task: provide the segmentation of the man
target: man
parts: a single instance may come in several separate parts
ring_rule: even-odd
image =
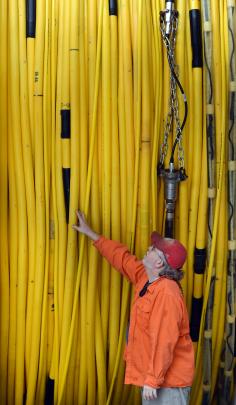
[[[94,241],[94,245],[98,250],[120,273],[128,278],[135,285],[135,292],[131,312],[128,340],[125,352],[126,368],[125,383],[142,387],[142,405],[164,404],[179,405],[187,405],[194,374],[194,354],[192,342],[189,333],[189,323],[187,311],[179,281],[183,277],[182,267],[186,259],[186,250],[180,242],[174,239],[162,238],[157,232],[153,232],[151,237],[152,243],[142,261],[138,259],[128,251],[127,247],[121,243],[109,240],[93,231],[87,222],[84,214],[78,210],[77,215],[79,221],[78,225],[73,225],[74,229],[86,235]]]

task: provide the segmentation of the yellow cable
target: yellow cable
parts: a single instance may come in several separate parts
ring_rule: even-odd
[[[209,296],[210,286],[213,269],[213,267],[215,252],[217,234],[219,217],[220,209],[220,199],[222,187],[223,173],[223,164],[225,144],[222,142],[221,147],[220,167],[219,170],[219,180],[217,186],[217,192],[214,224],[213,228],[212,241],[210,259],[208,267],[206,287],[204,293],[204,299],[202,313],[201,324],[200,328],[199,341],[197,353],[196,367],[199,368],[201,353],[202,353],[203,337],[203,330],[205,322],[206,309]],[[221,137],[222,141],[223,141],[223,134]],[[195,390],[199,388],[195,386]]]
[[[46,241],[45,228],[45,172],[43,159],[44,153],[43,124],[43,76],[44,68],[43,64],[44,50],[45,9],[45,2],[37,3],[37,32],[35,46],[35,78],[34,97],[35,109],[35,127],[34,131],[37,142],[37,149],[35,157],[35,184],[36,206],[36,224],[35,228],[37,229],[35,247],[35,278],[34,301],[34,316],[32,320],[31,350],[30,355],[29,376],[27,390],[26,404],[29,405],[33,404],[35,400],[35,393],[37,380],[40,345],[40,333],[42,317],[42,308],[44,281],[45,259],[45,239]]]
[[[132,95],[133,91],[132,88],[133,84],[132,65],[131,43],[130,20],[130,13],[128,3],[122,3],[122,8],[120,13],[122,36],[125,46],[122,47],[123,72],[124,86],[124,108],[125,114],[126,142],[127,156],[128,158],[126,163],[127,165],[127,171],[128,175],[126,181],[127,183],[126,196],[127,214],[128,218],[132,218],[133,206],[133,196],[134,174],[134,136],[133,113],[133,99]],[[126,241],[129,247],[130,246],[131,240],[131,228],[132,224],[131,221],[127,221],[127,228]]]
[[[68,168],[70,169],[71,139],[67,138],[65,139],[61,137],[62,128],[60,123],[62,123],[61,116],[59,119],[59,114],[63,110],[70,110],[70,85],[69,81],[70,57],[70,6],[64,1],[61,6],[64,11],[59,20],[63,26],[63,35],[61,41],[61,53],[60,57],[61,69],[61,82],[59,83],[61,94],[61,104],[58,103],[58,121],[59,126],[58,131],[58,153],[61,148],[61,157],[58,156],[58,169],[60,172],[60,185],[63,189],[60,195],[60,204],[64,205],[61,215],[60,221],[62,240],[61,238],[63,249],[63,261],[65,268],[64,280],[61,279],[61,292],[64,288],[63,300],[60,351],[59,374],[59,384],[64,369],[64,365],[67,349],[72,310],[75,278],[75,271],[76,265],[75,260],[76,238],[70,223],[69,230],[66,223],[65,212],[65,206],[66,204],[64,192],[64,185],[62,182],[61,173],[63,169]],[[71,364],[67,378],[67,387],[70,387],[73,380],[73,369]],[[71,398],[67,398],[68,392],[71,396],[74,390],[70,389],[65,392],[64,400],[70,402],[71,402]],[[78,200],[78,187],[77,187],[76,197]],[[73,211],[73,216],[71,219],[76,217]],[[61,168],[59,169],[59,161],[61,164]],[[75,211],[75,200],[74,202],[74,211]],[[59,293],[59,301],[60,299],[60,291]],[[74,188],[71,192],[74,193]],[[68,136],[71,134],[65,134]],[[73,194],[73,200],[75,197]]]
[[[111,181],[111,160],[110,156],[111,152],[111,110],[110,106],[111,92],[111,63],[110,46],[111,48],[110,39],[110,26],[108,6],[107,0],[104,4],[103,17],[103,29],[102,40],[103,44],[102,51],[102,101],[102,148],[101,152],[102,162],[101,182],[102,200],[102,232],[106,237],[110,238],[110,227],[111,205],[110,197]],[[109,306],[110,276],[110,266],[106,259],[102,259],[101,287],[103,292],[101,296],[101,312],[104,346],[106,349],[107,345],[108,324],[109,314],[108,310]]]
[[[47,349],[48,315],[48,291],[49,269],[49,248],[50,224],[49,220],[50,216],[50,209],[49,205],[50,201],[50,176],[51,156],[50,152],[51,146],[50,138],[51,130],[51,124],[50,95],[50,74],[49,51],[49,28],[48,23],[45,26],[45,34],[44,39],[45,43],[43,67],[43,73],[44,77],[43,80],[43,126],[44,162],[45,188],[45,213],[46,225],[45,229],[46,233],[45,238],[45,267],[43,291],[42,308],[41,335],[40,342],[39,361],[36,394],[36,403],[41,404],[44,400],[46,382],[47,360]],[[49,8],[50,4],[49,0],[46,0],[45,5],[45,20],[49,23],[50,17],[50,12]]]
[[[151,109],[152,111],[151,104],[152,100],[149,76],[150,76],[150,68],[148,55],[147,51],[148,47],[147,26],[147,12],[145,2],[142,11],[139,11],[143,18],[142,35],[141,33],[142,41],[142,57],[141,61],[142,65],[142,77],[141,81],[142,91],[142,113],[141,132],[140,155],[139,191],[139,206],[138,208],[139,226],[137,226],[137,235],[139,230],[139,236],[136,247],[136,253],[138,257],[142,257],[150,243],[150,223],[149,219],[150,215],[150,184],[151,140],[151,124],[152,118]]]
[[[89,244],[89,256],[88,267],[89,271],[88,278],[88,291],[86,304],[87,316],[85,333],[86,339],[87,381],[87,403],[92,405],[95,401],[95,394],[93,387],[96,383],[96,375],[97,377],[98,389],[97,393],[99,402],[105,400],[106,392],[106,376],[102,371],[102,364],[101,367],[101,373],[99,363],[96,364],[96,356],[98,345],[99,347],[101,356],[100,361],[104,361],[104,351],[99,344],[101,339],[96,340],[95,335],[97,331],[95,329],[97,320],[96,315],[99,310],[99,304],[97,292],[98,288],[98,253],[94,247]],[[87,116],[92,118],[93,112],[95,78],[96,54],[96,44],[97,34],[95,29],[97,16],[95,11],[94,2],[88,2],[88,36],[89,40],[87,44],[88,48],[88,88],[86,89],[88,93],[87,97],[88,101],[88,112],[86,111]],[[92,225],[95,229],[100,230],[100,222],[99,183],[98,163],[99,158],[98,153],[98,143],[95,139],[93,166],[93,173],[91,181],[91,197],[90,208],[91,212],[90,216]],[[90,140],[92,136],[92,120],[89,121],[84,128],[84,142],[85,144],[87,134],[86,131],[89,130]],[[86,191],[86,179],[81,177],[81,179],[84,183],[84,193],[81,189],[81,205],[83,208],[84,200],[83,196]],[[84,152],[81,148],[81,164],[82,164]],[[101,328],[101,323],[98,327]],[[82,404],[82,396],[81,401]]]
[[[142,9],[143,1],[139,0],[138,7],[138,24],[137,47],[137,69],[136,67],[137,73],[137,83],[133,83],[137,89],[136,99],[135,100],[136,104],[135,121],[135,131],[136,129],[135,138],[136,136],[135,143],[135,171],[134,182],[133,205],[134,209],[132,213],[131,243],[131,251],[135,250],[134,249],[135,237],[135,232],[137,216],[137,208],[136,210],[137,204],[138,194],[139,172],[140,151],[141,133],[141,90],[142,68],[141,58],[142,56]]]
[[[54,405],[57,401],[58,376],[59,356],[59,325],[58,282],[57,272],[58,270],[58,250],[59,246],[57,206],[56,191],[56,177],[55,172],[56,162],[55,157],[56,141],[55,137],[56,129],[56,112],[55,108],[56,102],[55,103],[56,85],[56,62],[57,58],[56,49],[56,44],[55,44],[57,37],[56,24],[52,23],[51,32],[51,93],[52,109],[51,132],[52,136],[51,151],[52,157],[51,161],[52,175],[52,201],[53,219],[50,220],[51,232],[53,238],[54,236],[54,246],[53,269],[54,293],[54,302],[55,324],[53,340],[53,351],[49,376],[54,382]],[[57,22],[57,14],[56,1],[52,0],[51,6],[52,8],[52,21]]]
[[[9,19],[8,29],[10,34],[9,39],[9,93],[11,121],[13,138],[14,160],[17,198],[17,204],[20,214],[18,217],[18,227],[21,231],[21,236],[18,241],[18,265],[17,298],[17,323],[16,356],[15,383],[15,403],[22,403],[24,392],[24,385],[25,381],[24,376],[25,333],[26,287],[27,279],[27,273],[26,273],[28,258],[28,253],[27,248],[28,244],[27,235],[27,222],[25,182],[24,176],[23,157],[21,134],[20,116],[19,71],[19,52],[18,35],[19,31],[18,18],[17,12],[18,8],[16,2],[10,2],[8,11]]]
[[[111,118],[111,140],[112,138],[111,162],[111,236],[113,240],[121,240],[120,223],[121,214],[120,199],[120,156],[119,149],[118,126],[118,59],[117,16],[110,16],[111,40]],[[120,311],[121,297],[121,278],[120,274],[112,269],[111,273],[110,290],[113,293],[110,295],[109,318],[109,353],[108,376],[108,384],[110,384],[114,368],[117,351],[119,332]]]
[[[99,24],[98,33],[97,57],[96,64],[96,77],[95,82],[94,103],[93,118],[92,133],[90,149],[89,163],[88,168],[87,183],[84,208],[85,206],[85,213],[87,213],[88,209],[90,190],[92,170],[92,164],[94,148],[95,140],[95,125],[96,121],[97,101],[99,78],[100,57],[101,53],[101,30],[102,26],[103,6],[103,1],[101,1],[100,6]],[[76,310],[78,301],[78,294],[82,267],[82,263],[84,247],[85,239],[83,234],[81,238],[80,252],[77,276],[75,290],[75,300],[74,298],[72,317],[68,346],[67,351],[66,361],[64,365],[64,371],[62,376],[62,380],[59,385],[59,398],[58,402],[61,403],[64,389],[69,360],[73,336],[73,332],[75,319]]]
[[[120,334],[119,339],[116,361],[110,386],[107,400],[106,404],[108,405],[110,403],[113,390],[114,384],[118,369],[121,352],[123,345],[126,311],[123,306],[123,312],[121,308]],[[129,239],[129,229],[127,229],[127,237],[131,244],[131,249],[133,249],[134,239],[134,231],[136,215],[136,198],[137,188],[134,192],[134,194],[130,188],[126,191],[129,191],[130,197],[127,195],[128,199],[133,197],[133,201],[132,220],[131,235],[131,239]],[[138,159],[139,149],[139,143],[140,129],[137,129],[140,127],[140,123],[138,123],[138,113],[140,110],[140,101],[138,98],[137,113],[137,121],[136,126],[137,130],[136,149],[136,159]],[[124,21],[127,17],[127,6],[122,12],[121,20],[121,24],[123,28],[122,34],[127,36],[124,41],[129,44],[129,40],[128,33],[126,29],[124,31]],[[122,299],[122,303],[127,302],[129,291],[129,287],[126,280],[124,281],[125,289],[123,289]],[[128,87],[124,93],[125,101],[125,108],[132,108],[132,104],[129,104],[129,89]],[[139,31],[138,38],[141,39],[141,6],[142,4],[140,0],[139,7],[139,16],[138,20],[139,26]],[[126,77],[127,73],[126,70],[129,63],[129,58],[127,61],[123,61],[124,65],[124,79],[125,87],[127,86]],[[138,181],[138,163],[136,167],[135,180],[136,187],[137,187]],[[139,87],[141,84],[141,71],[138,75],[138,95],[139,93]],[[131,151],[130,148],[132,143],[128,146],[127,152],[129,157],[128,161],[132,159],[130,155]],[[127,170],[131,178],[132,175],[131,168],[129,164],[127,164]],[[140,54],[141,52],[141,44],[139,45],[138,64],[141,60]],[[129,116],[129,120],[126,125],[131,125]],[[139,68],[140,70],[141,65],[139,63]],[[130,45],[128,45],[128,51]],[[126,187],[129,187],[128,183]],[[128,211],[129,213],[129,209],[127,206]],[[123,172],[123,177],[125,174]],[[129,112],[130,115],[130,109]]]
[[[0,243],[1,247],[0,262],[0,318],[0,359],[0,403],[7,403],[7,381],[8,345],[10,330],[9,317],[10,319],[10,309],[9,304],[11,304],[10,297],[9,281],[10,277],[9,270],[8,234],[9,236],[8,225],[8,179],[7,166],[8,162],[7,151],[7,127],[8,123],[7,112],[7,58],[7,2],[3,1],[1,5],[0,18],[0,33],[1,37],[4,42],[0,50],[0,57],[1,61],[0,68],[0,86],[1,90],[0,101],[0,181],[1,185],[0,190],[0,221],[1,225],[0,230]],[[9,351],[13,348],[9,346]]]
[[[32,154],[33,159],[34,157],[35,153],[35,149],[34,128],[34,62],[35,54],[34,56],[35,48],[35,38],[28,37],[26,40],[27,52],[27,60],[28,82],[28,102],[29,108],[30,130],[31,140]],[[34,159],[33,162],[34,164]]]
[[[10,284],[10,296],[9,294],[10,304],[9,329],[8,365],[7,396],[7,400],[9,404],[14,403],[15,391],[15,377],[16,355],[16,332],[17,318],[16,314],[17,296],[17,286],[18,264],[17,265],[18,257],[18,233],[16,230],[18,220],[17,194],[16,187],[14,161],[13,137],[12,130],[12,122],[10,108],[10,101],[8,97],[8,117],[9,121],[8,126],[8,145],[7,152],[8,174],[9,202],[8,214],[9,234],[8,240],[9,246],[9,264],[10,276],[9,280]]]
[[[26,334],[26,379],[28,379],[31,345],[33,303],[34,292],[35,266],[35,193],[33,163],[32,136],[30,125],[30,118],[29,95],[28,93],[29,89],[27,85],[28,79],[27,65],[23,62],[26,60],[27,54],[25,36],[26,38],[25,22],[26,18],[25,1],[19,0],[19,26],[20,74],[21,111],[21,119],[23,135],[23,149],[25,173],[26,196],[27,204],[28,235],[29,239],[29,268],[28,275],[27,298]],[[30,92],[33,92],[32,87]]]
[[[162,82],[161,55],[162,57],[161,48],[161,42],[160,31],[158,28],[159,18],[159,14],[160,10],[156,8],[159,4],[152,0],[152,15],[154,22],[154,34],[155,54],[154,75],[156,76],[155,105],[154,132],[152,142],[152,150],[151,177],[151,184],[152,200],[151,210],[152,216],[152,230],[157,229],[158,218],[162,217],[163,212],[161,212],[160,206],[157,206],[158,196],[158,188],[160,187],[160,183],[157,179],[157,165],[159,152],[158,149],[160,134],[162,132],[162,128],[160,123],[161,119],[161,103],[159,102],[163,90],[162,87]]]

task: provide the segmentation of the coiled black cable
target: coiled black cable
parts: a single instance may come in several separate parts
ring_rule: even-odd
[[[176,146],[179,140],[181,134],[183,130],[186,123],[188,112],[188,107],[187,98],[183,88],[177,76],[172,62],[169,53],[167,56],[169,65],[171,72],[171,73],[175,80],[177,85],[178,86],[183,97],[185,109],[184,118],[182,123],[180,127],[179,133],[178,133],[173,145],[171,154],[170,163],[173,163],[174,161],[174,154]]]

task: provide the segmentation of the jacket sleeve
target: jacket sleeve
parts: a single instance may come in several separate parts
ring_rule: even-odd
[[[166,293],[163,290],[156,298],[150,318],[149,330],[150,338],[150,356],[148,369],[144,384],[156,388],[160,388],[164,380],[165,375],[169,368],[173,360],[174,350],[180,334],[180,328],[182,317],[182,307],[178,298],[173,295]]]
[[[135,284],[138,282],[139,278],[141,278],[144,272],[144,267],[141,261],[137,259],[137,257],[131,254],[126,246],[118,242],[111,240],[107,239],[102,235],[95,243],[94,241],[94,245],[98,250],[102,256],[106,258],[109,263],[124,276],[128,278],[131,283]]]

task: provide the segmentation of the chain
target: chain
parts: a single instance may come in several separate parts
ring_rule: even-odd
[[[182,134],[179,116],[179,105],[177,95],[177,88],[176,81],[174,76],[171,71],[170,82],[170,93],[167,118],[165,122],[164,133],[164,140],[161,146],[160,151],[160,165],[163,166],[164,164],[164,160],[167,154],[168,146],[168,137],[171,132],[173,124],[173,118],[175,123],[176,131],[177,136],[176,137],[178,145],[178,159],[180,167],[184,168],[184,152],[182,142]],[[169,62],[177,77],[178,75],[178,67],[175,61],[175,51],[176,37],[178,25],[178,12],[174,10],[171,14],[171,30],[170,35],[166,35],[165,11],[160,13],[160,27],[163,41],[165,46],[167,50],[167,57]]]

